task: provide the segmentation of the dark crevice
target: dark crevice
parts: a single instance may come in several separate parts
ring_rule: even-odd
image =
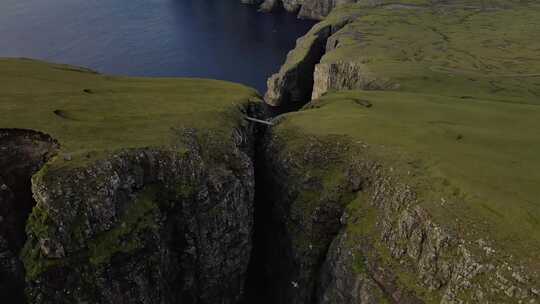
[[[270,303],[267,299],[270,291],[267,287],[269,281],[266,275],[265,263],[266,259],[265,240],[265,236],[269,218],[264,214],[268,214],[271,210],[265,189],[264,161],[263,156],[264,138],[270,126],[251,122],[251,131],[252,137],[250,153],[254,169],[255,186],[254,207],[254,217],[252,235],[252,250],[250,257],[247,273],[247,278],[245,282],[243,298],[240,302],[242,304],[258,303],[263,304]],[[275,108],[271,107],[266,104],[259,104],[246,110],[246,114],[257,119],[266,120],[276,115]]]
[[[35,203],[32,193],[31,184],[31,177],[55,154],[59,147],[58,143],[48,135],[30,130],[12,129],[0,129],[0,298],[8,303],[24,303],[24,270],[22,264],[18,258],[20,252],[26,240],[25,227],[27,219]]]
[[[272,303],[271,298],[272,298],[270,285],[271,281],[268,275],[268,262],[269,255],[267,249],[267,237],[271,224],[269,215],[272,211],[268,190],[265,186],[266,184],[264,173],[264,160],[262,159],[261,142],[263,136],[257,136],[256,151],[254,158],[255,174],[255,204],[253,242],[253,247],[248,268],[245,290],[245,295],[244,304],[253,303],[267,304]]]
[[[293,233],[286,223],[290,222],[291,210],[296,191],[291,191],[292,186],[287,184],[287,173],[279,166],[275,150],[268,144],[271,139],[271,130],[264,134],[257,137],[257,148],[254,159],[255,173],[255,209],[254,222],[253,249],[248,270],[245,291],[245,303],[277,304],[296,303],[317,303],[317,289],[319,285],[318,280],[321,268],[327,256],[328,247],[326,245],[309,253],[303,253],[293,246]],[[317,222],[314,232],[317,236],[317,240],[329,245],[341,228],[340,217],[343,211],[341,206],[327,208],[324,204],[317,213]]]
[[[290,256],[286,244],[288,240],[286,233],[275,219],[274,212],[276,196],[276,191],[281,191],[272,178],[271,167],[266,156],[265,145],[268,128],[267,126],[259,126],[255,135],[253,162],[255,173],[255,195],[254,202],[255,206],[253,234],[253,247],[249,263],[242,304],[256,303],[261,304],[267,304],[282,303],[282,300],[288,298],[284,291],[283,285],[291,282],[283,282],[284,277],[288,277],[287,272],[293,270],[292,259],[285,259],[278,261],[270,261],[276,257]],[[331,27],[321,30],[317,35],[316,41],[312,45],[302,63],[285,75],[284,92],[278,105],[265,104],[263,119],[273,117],[290,112],[297,111],[310,102],[314,84],[314,75],[315,67],[321,60],[326,50],[326,43],[331,34]],[[278,6],[272,9],[283,9],[282,2],[277,0]]]
[[[280,204],[283,200],[283,189],[276,179],[277,172],[272,168],[271,160],[267,156],[268,151],[263,151],[265,145],[262,141],[269,140],[262,135],[254,161],[256,171],[255,178],[256,182],[253,248],[248,269],[245,291],[245,298],[242,304],[249,304],[253,303],[266,304],[289,303],[293,297],[291,288],[289,288],[293,282],[290,278],[298,276],[298,265],[293,256],[293,247],[291,238],[284,224],[283,217],[287,212],[285,204]]]
[[[255,205],[253,243],[253,247],[248,268],[243,304],[253,303],[266,304],[284,303],[291,297],[285,285],[290,284],[291,271],[295,271],[296,267],[290,249],[292,245],[286,231],[277,217],[284,215],[276,215],[276,202],[279,192],[284,190],[277,185],[266,150],[266,144],[268,140],[269,127],[261,126],[255,136],[255,148],[253,160],[255,171]],[[320,31],[303,61],[294,69],[286,72],[283,95],[280,103],[276,106],[266,104],[266,117],[274,117],[285,113],[297,111],[310,102],[314,84],[314,75],[315,67],[321,60],[326,50],[326,43],[331,34],[331,28],[329,27]],[[279,257],[278,261],[274,260]]]

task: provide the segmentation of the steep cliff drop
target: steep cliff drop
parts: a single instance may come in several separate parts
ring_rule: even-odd
[[[279,112],[284,113],[298,110],[310,101],[314,90],[314,80],[315,70],[321,59],[326,52],[328,38],[348,24],[355,16],[341,16],[338,21],[323,21],[317,24],[304,36],[298,39],[296,47],[290,51],[285,62],[277,73],[271,76],[267,82],[268,89],[264,97],[265,102],[271,106],[277,108]]]
[[[489,3],[449,1],[425,6],[402,1],[373,7],[345,6],[335,10],[298,42],[280,71],[270,78],[264,101],[288,113],[275,119],[258,145],[255,226],[255,244],[248,285],[257,290],[247,302],[274,303],[536,303],[540,300],[538,254],[540,249],[538,191],[534,185],[540,176],[522,179],[532,173],[517,163],[539,166],[540,158],[526,151],[538,150],[540,143],[533,131],[538,129],[540,87],[537,82],[537,45],[528,45],[538,25],[533,16],[540,9],[536,3]],[[503,30],[512,43],[496,34]],[[517,15],[527,16],[524,23],[517,22]]]
[[[287,113],[261,125],[249,118],[264,118],[257,94],[244,86],[208,80],[135,79],[101,76],[70,67],[35,62],[0,60],[4,70],[0,83],[9,98],[1,98],[3,128],[39,129],[59,140],[63,147],[32,177],[32,192],[37,202],[26,225],[27,239],[21,254],[26,272],[26,293],[31,303],[268,303],[272,304],[479,303],[536,303],[540,300],[538,189],[540,159],[539,123],[538,40],[533,39],[538,23],[538,4],[495,7],[451,5],[447,0],[443,6],[415,7],[393,4],[371,8],[352,6],[338,8],[308,33],[291,52],[279,73],[271,78],[265,101]],[[0,200],[13,201],[11,186],[3,180]],[[39,104],[27,95],[28,83],[41,90]],[[506,27],[501,20],[514,20],[520,26]],[[30,114],[21,110],[30,105],[36,109]],[[9,143],[26,151],[28,144]],[[66,80],[46,83],[39,79]],[[8,263],[18,263],[8,255]]]
[[[257,117],[261,104],[256,91],[241,85],[212,80],[180,79],[136,79],[105,76],[75,67],[51,64],[32,60],[0,59],[2,98],[0,145],[1,193],[1,241],[2,300],[12,297],[10,303],[23,303],[23,277],[26,303],[237,303],[242,296],[252,246],[254,179],[253,156],[255,127],[243,117]],[[14,130],[14,127],[39,130],[55,138],[57,142],[39,132]]]
[[[56,141],[45,134],[29,130],[15,129],[0,129],[0,293],[2,300],[11,303],[23,303],[24,278],[25,272],[21,263],[18,258],[20,252],[26,240],[25,223],[35,203],[31,188],[31,177],[55,154],[59,147]]]

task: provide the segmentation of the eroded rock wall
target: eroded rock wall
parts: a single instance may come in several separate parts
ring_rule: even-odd
[[[261,11],[269,12],[283,8],[288,12],[298,14],[298,18],[321,20],[325,18],[337,5],[360,2],[357,0],[265,0],[260,6]]]
[[[252,279],[264,281],[263,288],[257,292],[264,294],[262,303],[313,303],[320,268],[325,258],[328,247],[339,231],[341,225],[339,220],[351,192],[350,185],[339,182],[326,185],[321,176],[315,175],[311,172],[301,171],[304,165],[315,163],[316,170],[325,170],[330,162],[335,161],[337,156],[348,147],[344,145],[329,145],[323,140],[315,140],[309,144],[302,156],[290,152],[283,139],[269,131],[261,143],[259,159],[259,174],[263,176],[259,181],[261,192],[257,194],[261,199],[256,202],[256,208],[262,209],[260,216],[255,218],[259,226],[256,232],[259,256],[255,257],[261,266]],[[251,301],[262,301],[260,298]]]
[[[352,149],[345,139],[337,137],[314,137],[288,130],[268,133],[264,148],[266,180],[263,185],[268,192],[263,203],[265,207],[265,255],[267,293],[274,298],[267,303],[507,303],[537,303],[539,296],[535,278],[511,258],[494,255],[498,250],[484,240],[467,241],[451,228],[435,223],[428,212],[422,208],[415,187],[371,155],[368,148]]]
[[[316,66],[320,61],[326,50],[327,41],[331,36],[342,28],[351,20],[352,16],[344,16],[337,21],[329,22],[324,21],[318,24],[304,36],[298,39],[296,45],[295,49],[290,51],[285,62],[277,73],[271,76],[267,82],[268,89],[264,97],[265,102],[275,107],[281,108],[281,112],[285,112],[297,110],[309,102],[314,91],[314,77],[320,78],[320,73],[315,73]],[[321,91],[322,85],[320,84],[322,81],[318,79],[316,88],[317,92]]]
[[[47,167],[34,177],[32,187],[37,204],[28,223],[28,238],[22,255],[26,271],[28,301],[35,303],[235,303],[242,297],[245,277],[252,245],[251,239],[253,220],[254,174],[251,159],[253,137],[249,128],[238,128],[231,139],[194,130],[179,131],[181,150],[140,149],[123,151],[80,168],[57,170]]]

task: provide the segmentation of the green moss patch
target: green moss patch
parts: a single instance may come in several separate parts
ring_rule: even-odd
[[[89,260],[91,264],[96,265],[107,263],[113,255],[120,253],[129,253],[135,250],[143,248],[144,241],[139,240],[140,234],[148,229],[150,231],[158,229],[157,220],[159,209],[157,199],[158,187],[148,187],[139,194],[137,198],[128,208],[120,219],[118,225],[112,229],[103,233],[92,240],[88,243],[89,251]]]

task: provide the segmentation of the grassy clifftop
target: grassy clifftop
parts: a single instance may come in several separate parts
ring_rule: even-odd
[[[347,134],[358,146],[367,145],[373,149],[375,155],[398,170],[414,172],[410,177],[424,194],[423,204],[440,220],[448,223],[473,236],[481,238],[484,234],[498,240],[510,251],[520,256],[528,256],[535,265],[540,249],[540,208],[538,184],[540,176],[533,168],[540,168],[540,139],[537,135],[540,127],[540,106],[524,104],[514,104],[481,100],[472,100],[433,95],[393,92],[345,91],[326,95],[317,102],[315,108],[288,115],[286,120],[278,127],[317,136]]]
[[[356,176],[369,175],[361,185],[357,200],[352,201],[346,213],[347,223],[342,237],[353,242],[334,246],[335,252],[355,252],[359,257],[363,252],[353,249],[359,242],[350,235],[372,239],[376,253],[393,269],[400,283],[428,303],[492,302],[505,303],[530,300],[534,303],[539,296],[538,281],[540,274],[540,175],[537,170],[540,166],[540,43],[536,37],[540,31],[540,4],[528,1],[464,1],[382,1],[376,6],[359,3],[340,6],[310,32],[290,54],[278,77],[294,70],[303,60],[314,39],[326,28],[331,28],[322,57],[314,69],[313,100],[299,112],[286,114],[273,129],[273,136],[283,142],[283,155],[302,155],[305,161],[314,141],[338,138],[328,146],[351,145],[340,159],[349,161],[352,168],[355,163],[376,164],[376,170],[366,164]],[[337,176],[350,175],[350,168],[337,161],[323,172],[322,180],[338,180]],[[319,172],[299,161],[296,168],[307,177]],[[374,216],[367,206],[384,206],[380,216]],[[338,270],[335,275],[349,280],[352,287],[355,280]],[[293,87],[286,77],[281,77],[284,88]],[[376,266],[371,269],[371,276],[377,277]],[[337,295],[348,294],[337,286]],[[416,266],[399,270],[409,262]],[[476,266],[462,266],[475,260]]]
[[[23,264],[15,271],[2,266],[0,270],[17,279],[25,277],[25,284],[20,281],[21,290],[13,291],[22,297],[22,287],[29,303],[111,303],[120,297],[131,303],[148,301],[174,303],[185,298],[204,303],[227,302],[236,303],[241,293],[252,245],[251,241],[254,182],[251,157],[254,130],[242,116],[256,110],[257,91],[244,86],[215,80],[138,78],[104,76],[85,69],[30,60],[0,59],[0,164],[2,183],[2,217],[11,205],[16,210],[21,209],[19,218],[9,217],[0,233],[17,229],[24,247],[12,250]],[[11,189],[21,197],[27,198],[28,210],[22,210],[21,198],[4,195]],[[175,290],[168,290],[171,284],[182,285]]]
[[[177,138],[174,131],[179,128],[197,128],[230,134],[232,127],[237,125],[241,118],[240,107],[257,95],[256,91],[241,85],[212,80],[190,79],[159,79],[116,77],[100,75],[88,70],[24,59],[0,59],[0,91],[0,128],[11,128],[30,129],[47,133],[61,144],[61,153],[68,154],[72,161],[66,162],[61,158],[56,159],[55,164],[75,164],[103,153],[113,152],[120,149],[147,147],[174,146]]]
[[[540,193],[537,186],[540,181],[540,175],[535,168],[540,168],[540,106],[540,41],[534,37],[540,32],[540,23],[536,17],[540,12],[540,4],[508,1],[453,1],[438,5],[426,5],[412,1],[401,1],[402,4],[417,4],[421,6],[386,6],[371,8],[358,5],[345,6],[329,15],[329,20],[336,20],[355,11],[358,17],[328,39],[326,54],[322,58],[320,66],[337,64],[342,66],[318,76],[331,85],[325,88],[328,93],[312,104],[317,108],[290,115],[287,124],[311,134],[346,134],[357,141],[409,154],[433,180],[427,180],[423,186],[428,190],[438,188],[432,184],[440,184],[457,203],[442,205],[439,200],[448,194],[439,193],[440,197],[425,206],[443,222],[463,219],[462,229],[477,235],[488,233],[513,254],[530,256],[539,267],[537,257],[540,252]]]
[[[540,61],[538,57],[540,43],[536,37],[540,30],[540,22],[537,17],[540,10],[540,5],[536,3],[505,1],[449,1],[445,3],[419,6],[402,6],[415,1],[401,1],[402,7],[396,4],[373,8],[358,6],[345,6],[329,16],[329,20],[343,18],[356,13],[356,19],[349,23],[332,37],[321,63],[354,62],[363,73],[364,81],[372,88],[391,88],[401,91],[425,93],[459,97],[471,96],[492,100],[538,104],[540,99]]]

